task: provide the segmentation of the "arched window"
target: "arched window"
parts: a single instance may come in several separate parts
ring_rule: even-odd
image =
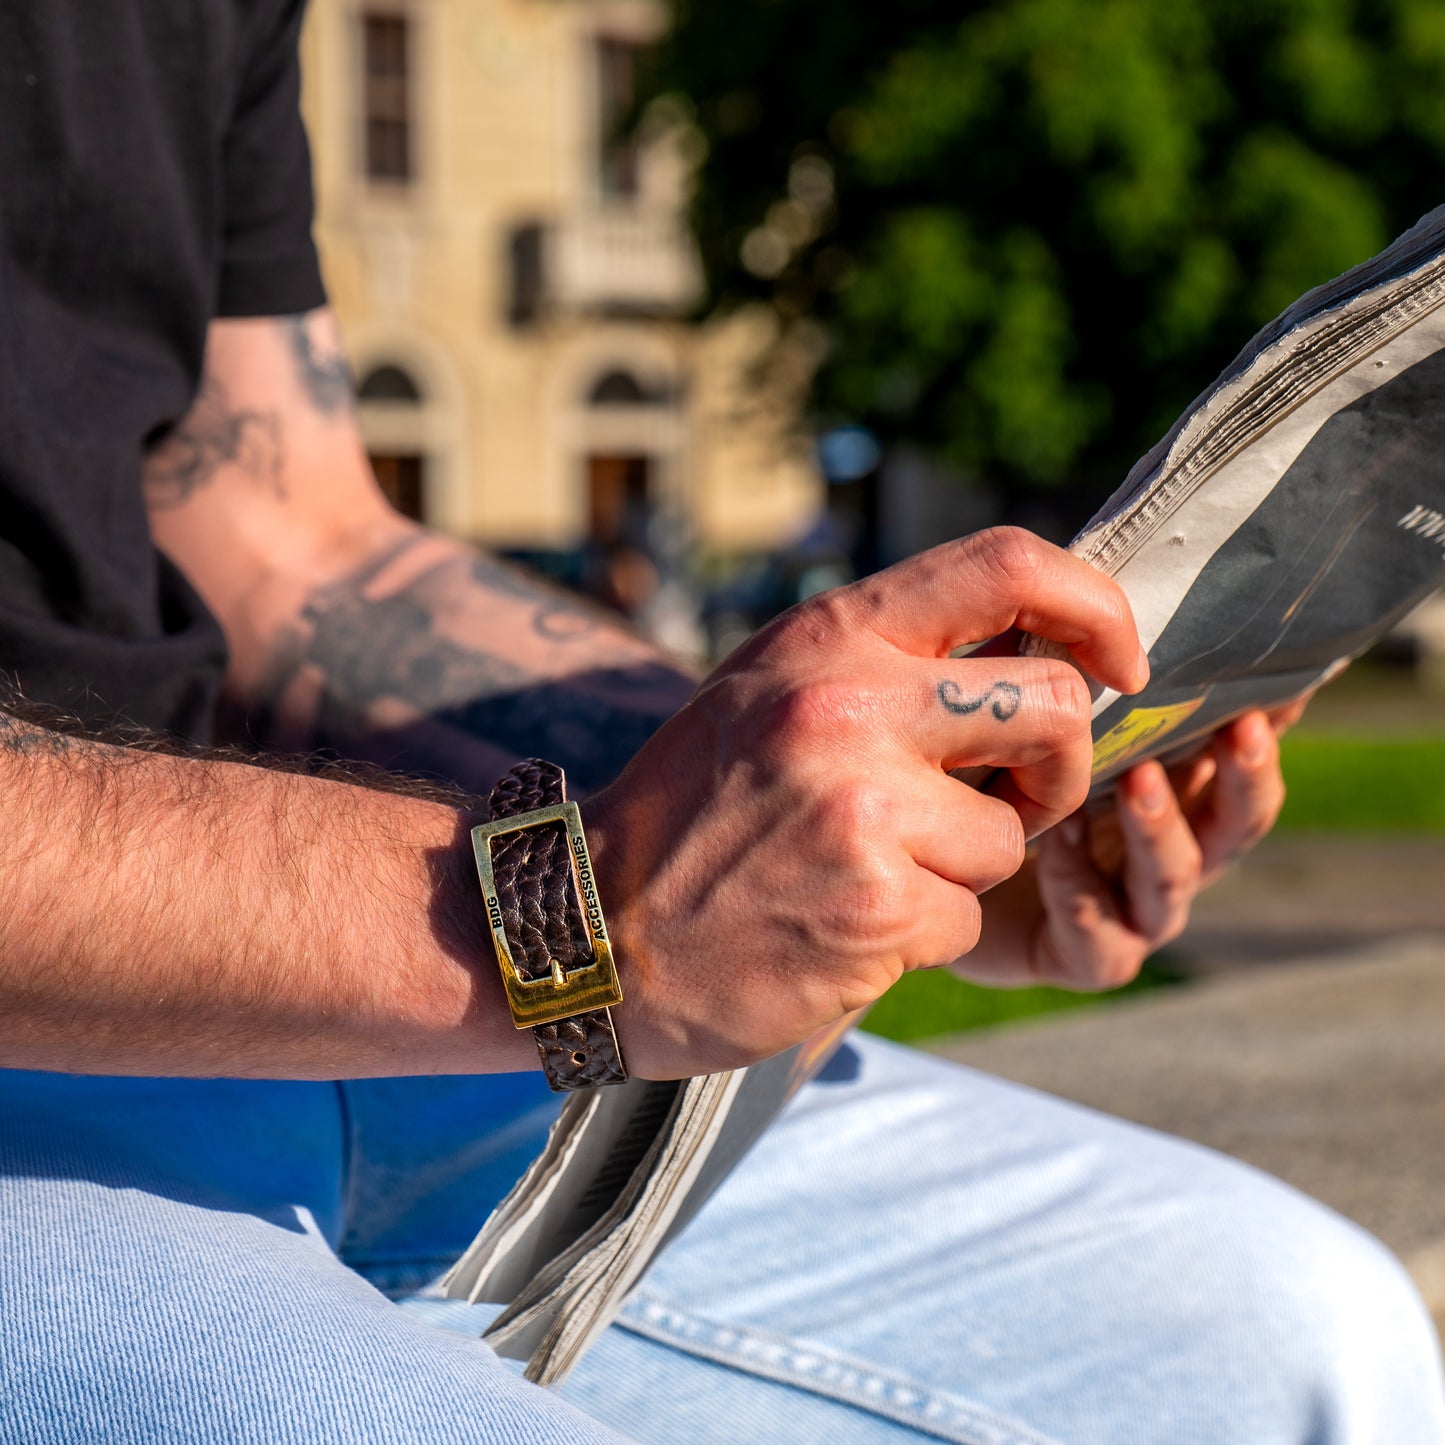
[[[640,405],[654,402],[659,399],[647,390],[631,372],[619,368],[607,371],[596,381],[588,395],[588,403],[593,406]]]
[[[359,400],[363,402],[397,402],[419,404],[423,398],[420,390],[410,374],[398,366],[390,363],[383,363],[370,370],[362,380],[358,389]]]

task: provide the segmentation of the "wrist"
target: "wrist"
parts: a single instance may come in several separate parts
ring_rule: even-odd
[[[425,849],[425,865],[433,881],[428,927],[421,935],[421,951],[429,955],[423,966],[438,982],[424,993],[427,1002],[438,1006],[439,1050],[444,1056],[433,1065],[436,1072],[460,1073],[533,1071],[540,1067],[529,1033],[514,1026],[490,941],[485,901],[480,891],[470,830],[477,818],[450,808],[438,808],[448,819],[436,829],[436,844]]]
[[[588,799],[582,806],[582,816],[624,1001],[615,1012],[618,1035],[632,1073],[645,1078],[677,1077],[678,1071],[662,1062],[665,1057],[676,1057],[677,1050],[666,1046],[667,1029],[660,1006],[666,993],[667,968],[658,956],[663,937],[662,920],[647,921],[650,898],[648,862],[639,841],[650,836],[645,812],[615,784]]]
[[[624,1083],[628,1077],[611,1011],[624,1000],[613,962],[612,945],[578,804],[566,797],[565,771],[552,761],[530,757],[508,769],[490,791],[487,820],[472,828],[471,837],[490,939],[513,1023],[530,1031],[551,1088],[560,1092]]]

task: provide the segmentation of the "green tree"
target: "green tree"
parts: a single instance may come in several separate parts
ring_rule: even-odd
[[[936,0],[673,0],[674,25],[649,74],[649,92],[680,96],[703,144],[693,213],[716,309],[762,301],[788,329],[823,323],[830,343],[810,396],[818,417],[851,419],[924,446],[963,473],[1024,490],[1080,481],[1096,495],[1113,483],[1253,332],[1299,294],[1371,254],[1445,195],[1445,6],[1429,0],[1023,0],[946,4]]]

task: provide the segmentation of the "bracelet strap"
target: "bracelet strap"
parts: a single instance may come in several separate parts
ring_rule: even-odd
[[[578,893],[573,853],[565,823],[551,820],[495,837],[490,843],[495,897],[515,971],[528,981],[541,981],[591,965],[596,957],[587,918]],[[533,1032],[550,1086],[558,1092],[626,1081],[627,1076],[609,1009],[604,1006],[534,1026]],[[501,819],[564,803],[566,778],[560,766],[531,758],[513,767],[498,781],[488,800],[493,819]]]

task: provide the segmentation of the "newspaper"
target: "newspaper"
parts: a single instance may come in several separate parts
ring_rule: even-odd
[[[1074,551],[1119,581],[1130,599],[1152,666],[1150,685],[1133,698],[1098,690],[1094,715],[1096,789],[1144,757],[1184,752],[1247,708],[1284,702],[1318,685],[1445,581],[1445,211],[1443,206],[1371,261],[1307,295],[1253,340],[1127,478],[1072,546]],[[507,1304],[486,1335],[502,1354],[526,1360],[529,1380],[558,1383],[615,1315],[628,1291],[805,1081],[821,1068],[855,1017],[807,1043],[752,1068],[675,1083],[637,1082],[568,1098],[544,1150],[444,1281],[450,1296]],[[1067,655],[1047,641],[1028,639],[1026,653]]]
[[[587,1347],[615,1317],[628,1290],[720,1184],[799,1088],[821,1069],[860,1014],[849,1015],[802,1044],[749,1068],[674,1082],[631,1081],[620,1086],[569,1095],[541,1155],[488,1220],[479,1235],[442,1282],[449,1297],[508,1304],[484,1336],[505,1357],[527,1360],[526,1378],[542,1385],[560,1383]]]
[[[1128,477],[1072,545],[1072,550],[1118,581],[1129,596],[1152,669],[1145,691],[1127,699],[1105,689],[1095,698],[1095,789],[1146,756],[1183,754],[1247,708],[1283,703],[1318,687],[1445,582],[1445,210],[1442,206],[1369,262],[1307,295],[1255,338]],[[1055,645],[1035,638],[1024,651],[1063,656]]]

